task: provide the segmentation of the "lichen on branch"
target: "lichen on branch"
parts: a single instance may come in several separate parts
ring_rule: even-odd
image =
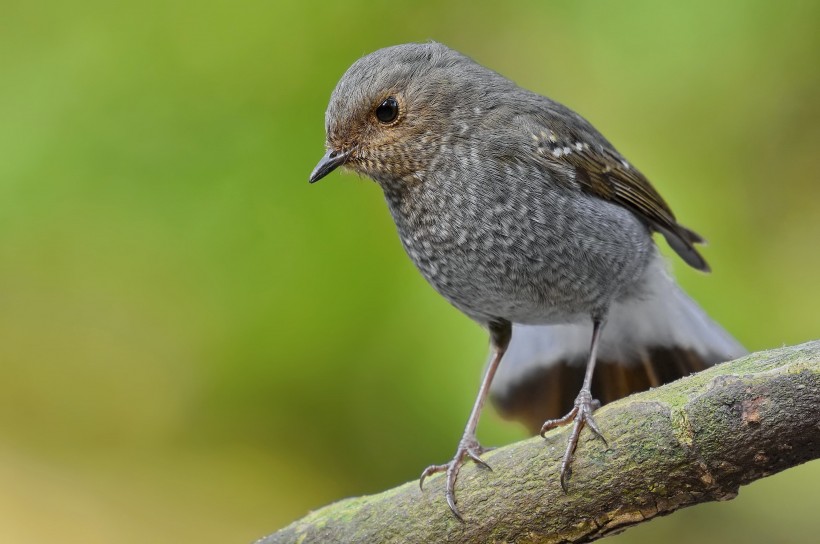
[[[557,429],[544,438],[532,438],[489,452],[484,457],[494,467],[491,472],[472,465],[463,467],[459,480],[458,501],[467,523],[458,522],[444,503],[443,477],[432,477],[422,493],[415,481],[376,495],[343,500],[325,507],[264,538],[256,544],[302,543],[464,543],[483,542],[530,543],[588,542],[646,520],[698,503],[735,498],[740,486],[820,456],[820,341],[755,353],[649,391],[607,405],[596,412],[596,419],[606,436],[608,447],[585,431],[577,449],[567,494],[557,482],[567,429]]]

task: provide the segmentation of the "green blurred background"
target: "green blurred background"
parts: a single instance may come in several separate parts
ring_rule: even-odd
[[[716,272],[700,276],[674,261],[680,283],[751,350],[820,338],[820,208],[820,31],[820,2],[809,2],[412,2],[279,3],[246,1],[4,2],[0,6],[0,543],[88,543],[249,542],[332,500],[377,491],[417,477],[423,466],[450,458],[468,412],[487,350],[486,334],[432,291],[405,258],[377,185],[338,173],[311,187],[306,178],[323,151],[323,113],[331,90],[345,69],[359,56],[390,44],[436,39],[581,112],[648,175],[685,223],[710,238],[705,254]],[[807,542],[820,530],[816,509],[820,464],[813,463],[754,484],[731,503],[699,506],[627,532],[611,542]],[[522,439],[523,430],[487,411],[479,435],[487,445]]]

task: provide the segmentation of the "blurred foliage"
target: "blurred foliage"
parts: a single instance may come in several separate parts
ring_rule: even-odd
[[[531,89],[550,95],[583,113],[652,179],[685,224],[708,236],[712,276],[699,275],[674,262],[680,281],[708,311],[752,350],[819,337],[820,143],[820,2],[546,2],[369,2],[319,3],[138,1],[69,3],[4,0],[0,10],[0,541],[85,543],[248,542],[331,500],[382,489],[416,477],[425,465],[450,458],[470,407],[486,352],[486,334],[433,293],[404,256],[376,184],[337,174],[312,187],[305,180],[323,151],[323,114],[330,91],[348,65],[367,52],[395,43],[436,39],[460,50]],[[616,537],[625,542],[806,542],[820,530],[814,508],[820,465],[814,463],[750,486],[733,503],[698,507]],[[522,438],[524,432],[487,411],[479,434],[487,445]]]

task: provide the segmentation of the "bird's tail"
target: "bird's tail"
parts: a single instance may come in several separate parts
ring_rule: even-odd
[[[645,296],[613,304],[602,333],[592,385],[593,396],[604,404],[633,393],[661,385],[712,365],[744,355],[747,351],[724,330],[707,316],[703,310],[678,287],[660,261],[647,272],[647,290]],[[541,326],[514,325],[512,339],[495,378],[491,394],[502,416],[522,421],[532,433],[538,432],[545,420],[561,417],[570,411],[582,383],[592,335],[592,321],[581,324]]]

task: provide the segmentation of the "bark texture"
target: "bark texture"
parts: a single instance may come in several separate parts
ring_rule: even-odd
[[[439,475],[428,480],[422,493],[415,481],[376,495],[342,500],[314,512],[275,533],[259,540],[257,544],[299,543],[529,543],[588,542],[656,517],[699,502],[734,499],[740,486],[820,456],[820,340],[809,343],[756,353],[606,406],[596,412],[596,419],[609,442],[608,448],[585,429],[577,449],[567,494],[559,488],[559,466],[569,430],[565,428],[495,450],[483,456],[494,468],[491,472],[469,463],[461,471],[456,494],[467,523],[457,521],[444,502],[444,478]]]

